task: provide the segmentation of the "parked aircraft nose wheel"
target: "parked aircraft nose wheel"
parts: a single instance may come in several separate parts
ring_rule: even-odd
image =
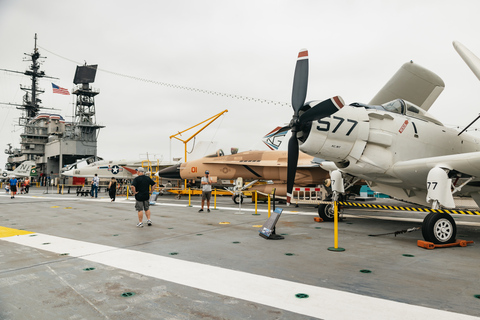
[[[424,220],[422,226],[422,233],[425,240],[437,244],[442,244],[451,243],[455,242],[456,238],[456,224],[453,218],[449,214],[445,213],[434,213],[432,212],[427,215]]]
[[[243,202],[243,196],[239,196],[238,194],[236,195],[235,195],[232,197],[235,204],[239,204],[239,200],[242,204]],[[239,199],[240,197],[240,201]]]
[[[320,204],[318,208],[318,214],[320,218],[327,222],[330,221],[334,221],[334,208],[332,204]]]

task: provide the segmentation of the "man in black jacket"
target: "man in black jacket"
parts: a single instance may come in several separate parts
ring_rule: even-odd
[[[147,225],[150,226],[152,225],[151,217],[151,213],[149,207],[150,190],[150,186],[152,186],[152,190],[154,190],[156,183],[149,177],[144,175],[144,168],[140,166],[137,170],[138,176],[133,180],[132,185],[132,191],[135,196],[136,201],[135,208],[138,212],[138,216],[139,222],[136,227],[143,227],[143,210],[147,218]]]

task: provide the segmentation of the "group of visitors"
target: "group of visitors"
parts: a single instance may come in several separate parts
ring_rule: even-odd
[[[90,194],[92,198],[97,198],[99,189],[100,180],[96,172],[93,178],[92,177]],[[115,178],[113,176],[110,181],[107,189],[109,193],[109,196],[111,200],[111,202],[115,201],[116,197],[117,186],[117,182]]]
[[[14,199],[19,190],[21,194],[25,194],[29,192],[30,184],[30,180],[27,176],[26,178],[22,180],[18,180],[15,176],[6,181],[8,182],[6,183],[5,189],[7,193],[10,193],[11,197],[11,199]]]

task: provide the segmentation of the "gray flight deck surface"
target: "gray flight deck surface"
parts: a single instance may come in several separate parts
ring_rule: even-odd
[[[206,211],[199,213],[200,197],[192,197],[192,207],[188,207],[188,196],[178,200],[172,195],[159,196],[156,206],[151,206],[153,227],[136,228],[137,218],[133,200],[120,197],[113,204],[106,193],[100,193],[98,199],[67,194],[61,195],[33,187],[28,195],[18,195],[13,200],[5,192],[0,193],[0,227],[30,231],[34,234],[0,237],[0,319],[295,319],[425,319],[425,315],[437,319],[472,319],[480,316],[480,262],[480,216],[454,216],[457,223],[457,238],[476,242],[467,246],[429,250],[416,246],[417,239],[422,239],[421,231],[398,235],[368,236],[420,226],[425,213],[417,213],[363,209],[345,209],[346,220],[339,223],[339,247],[344,248],[344,252],[328,251],[334,244],[334,223],[315,223],[316,209],[313,205],[289,206],[278,204],[284,211],[277,225],[277,234],[284,234],[285,240],[265,240],[258,235],[260,227],[267,219],[267,204],[259,203],[259,215],[253,215],[254,206],[249,199],[244,202],[241,212],[229,197],[217,197],[217,210]],[[171,263],[173,267],[160,271]]]

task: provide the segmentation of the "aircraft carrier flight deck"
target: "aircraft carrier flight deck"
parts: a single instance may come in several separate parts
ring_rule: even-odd
[[[422,239],[421,230],[397,235],[370,236],[421,226],[425,213],[344,208],[345,219],[338,224],[338,246],[346,250],[342,252],[328,250],[334,243],[334,222],[314,222],[317,210],[313,205],[289,206],[275,204],[284,210],[276,226],[276,233],[284,236],[284,240],[267,240],[259,236],[260,227],[267,221],[267,204],[259,202],[257,215],[252,202],[246,199],[240,207],[229,197],[217,197],[216,209],[212,198],[211,211],[198,212],[201,198],[192,196],[190,207],[188,196],[177,199],[172,195],[159,196],[156,204],[151,206],[153,225],[137,228],[137,215],[132,198],[119,197],[113,203],[103,191],[97,199],[69,194],[57,194],[56,190],[32,187],[29,194],[18,195],[13,199],[3,191],[0,195],[0,286],[2,294],[0,301],[0,319],[294,319],[462,319],[478,319],[480,315],[480,246],[480,221],[478,216],[455,216],[458,238],[475,242],[465,247],[438,248],[430,250],[417,246],[417,240]]]

